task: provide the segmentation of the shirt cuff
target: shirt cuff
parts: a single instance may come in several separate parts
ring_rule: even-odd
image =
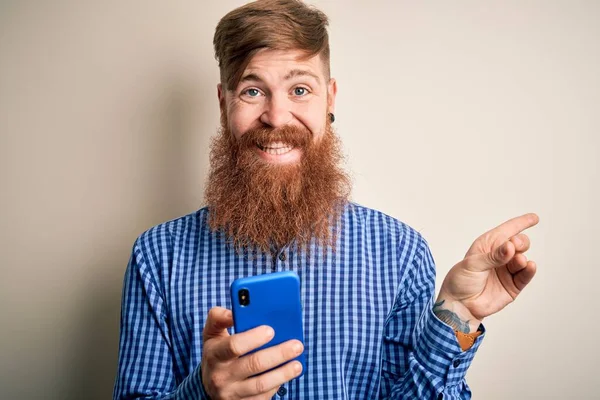
[[[193,399],[210,400],[204,389],[202,382],[201,375],[201,366],[199,365],[183,380],[178,389],[178,394],[177,398],[186,399]]]
[[[468,369],[485,334],[485,328],[480,324],[481,334],[469,350],[463,351],[460,346],[453,328],[439,320],[434,314],[432,309],[423,313],[419,324],[422,328],[419,336],[415,342],[415,348],[414,352],[415,358],[419,364],[428,366],[428,372],[439,378],[444,384],[444,386],[454,386],[459,384],[464,378]]]
[[[202,375],[200,365],[197,368],[197,374],[199,381],[200,395],[199,399],[204,400],[211,400],[209,396],[206,392],[202,381]]]

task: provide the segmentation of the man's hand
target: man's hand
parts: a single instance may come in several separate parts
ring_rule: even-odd
[[[469,249],[464,259],[453,267],[445,278],[433,311],[442,321],[467,334],[476,330],[482,319],[501,310],[517,297],[535,275],[537,265],[532,261],[528,261],[524,253],[530,248],[530,240],[522,231],[539,223],[538,215],[531,213],[512,219],[480,236]]]
[[[291,340],[246,356],[247,353],[269,342],[274,336],[273,328],[266,326],[261,326],[239,334],[229,335],[226,329],[233,325],[232,312],[224,308],[216,307],[209,311],[203,333],[204,340],[201,366],[203,386],[212,400],[249,398],[256,399],[270,399],[281,385],[298,376],[302,370],[302,365],[297,361],[290,362],[280,367],[259,376],[255,376],[293,359],[302,353],[303,349],[302,343],[296,340]]]

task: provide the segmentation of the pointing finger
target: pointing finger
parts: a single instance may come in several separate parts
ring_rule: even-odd
[[[493,229],[489,232],[490,234],[499,235],[506,237],[510,237],[514,236],[518,234],[524,230],[536,225],[539,221],[539,217],[534,213],[530,213],[517,217],[516,217],[507,221]]]

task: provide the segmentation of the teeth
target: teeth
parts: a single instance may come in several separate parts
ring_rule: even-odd
[[[292,147],[274,148],[273,148],[268,147],[263,149],[266,153],[274,155],[279,155],[284,154],[292,150]]]
[[[265,146],[259,146],[260,149],[269,154],[274,155],[279,155],[284,154],[292,150],[293,147],[279,142],[275,143],[272,143]]]

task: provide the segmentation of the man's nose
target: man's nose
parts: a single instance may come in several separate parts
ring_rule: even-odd
[[[293,117],[291,110],[291,103],[287,96],[275,95],[270,97],[260,118],[261,122],[273,128],[277,128],[288,124],[292,121]]]

